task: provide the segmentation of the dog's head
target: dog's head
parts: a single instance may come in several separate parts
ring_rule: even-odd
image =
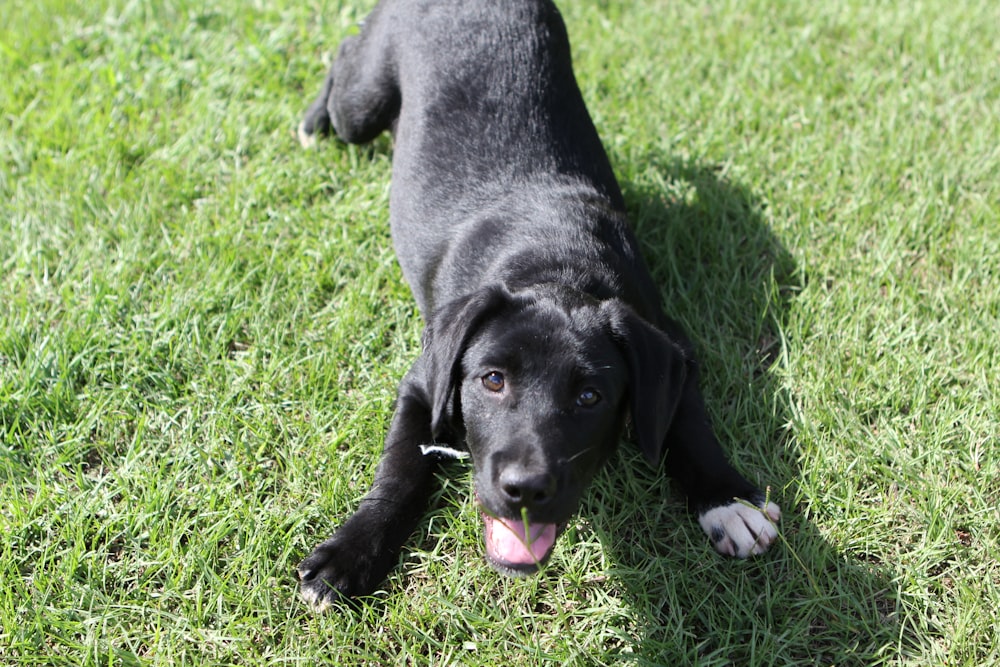
[[[562,287],[533,288],[513,293],[500,286],[482,290],[441,307],[430,320],[424,338],[427,386],[432,406],[432,429],[435,436],[446,433],[465,440],[473,460],[476,493],[483,510],[487,559],[496,569],[509,574],[529,574],[550,556],[557,536],[577,508],[584,489],[616,447],[629,412],[635,437],[647,459],[654,464],[660,459],[663,442],[681,394],[686,368],[684,354],[669,338],[617,299],[600,301],[582,293]]]

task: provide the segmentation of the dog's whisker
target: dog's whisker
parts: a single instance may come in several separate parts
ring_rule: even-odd
[[[569,457],[561,460],[566,464],[571,464],[577,459],[591,452],[595,448],[589,447]]]

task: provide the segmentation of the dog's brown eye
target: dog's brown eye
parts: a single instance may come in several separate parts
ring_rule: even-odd
[[[503,374],[497,371],[491,371],[491,372],[482,377],[482,382],[485,388],[492,392],[501,392],[504,388],[504,378]]]
[[[584,407],[591,407],[597,404],[601,400],[601,396],[596,390],[588,388],[583,390],[579,395],[576,401],[577,405]]]

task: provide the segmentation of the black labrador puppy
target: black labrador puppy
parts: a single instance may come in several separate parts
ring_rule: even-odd
[[[661,310],[660,297],[626,221],[623,197],[574,78],[566,29],[556,7],[548,0],[382,0],[357,34],[344,40],[322,88],[299,129],[305,146],[333,130],[344,142],[365,143],[389,129],[395,138],[389,220],[399,261],[426,323],[422,352],[403,380],[373,485],[353,515],[298,566],[303,596],[314,608],[372,593],[397,561],[399,550],[424,513],[440,457],[453,452],[471,456],[476,494],[483,515],[486,559],[501,573],[529,574],[548,558],[589,482],[615,449],[627,422],[646,459],[655,467],[665,453],[667,471],[681,484],[701,525],[718,551],[739,558],[763,552],[776,537],[780,510],[728,463],[705,414],[691,342]]]

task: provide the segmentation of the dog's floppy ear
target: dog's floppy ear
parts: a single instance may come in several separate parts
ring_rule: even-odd
[[[442,305],[432,313],[424,332],[422,341],[426,372],[426,386],[431,403],[431,431],[436,438],[453,412],[456,386],[460,381],[462,357],[469,341],[482,324],[511,301],[510,293],[502,287],[494,286],[470,294]]]
[[[682,349],[663,332],[642,318],[623,302],[613,300],[604,302],[603,307],[608,310],[612,335],[622,348],[630,370],[629,390],[633,432],[648,463],[656,467],[662,454],[665,438],[683,393],[687,370],[687,358]]]

